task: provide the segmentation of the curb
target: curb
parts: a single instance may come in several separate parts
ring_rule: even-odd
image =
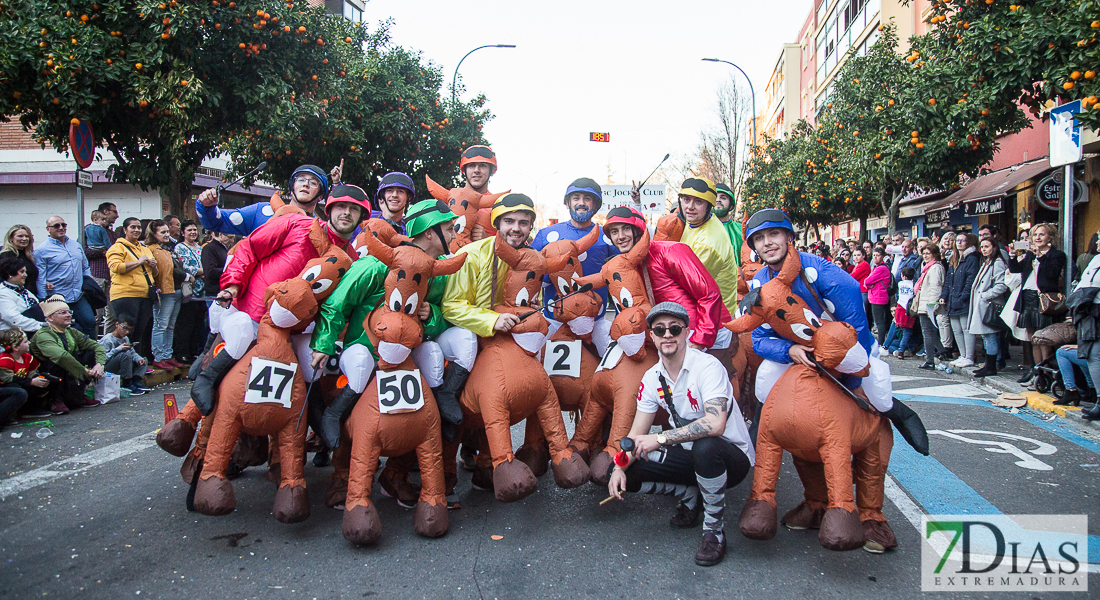
[[[1058,405],[1053,404],[1056,399],[1051,396],[1034,391],[1025,391],[1020,394],[1027,399],[1027,405],[1032,408],[1043,412],[1056,414],[1067,419],[1067,412],[1079,414],[1082,409],[1078,407]]]
[[[154,387],[166,383],[170,383],[178,379],[186,377],[189,367],[188,365],[171,370],[155,369],[152,373],[146,374],[142,379],[142,384],[147,387]]]
[[[956,370],[956,374],[966,376],[963,378],[977,385],[983,385],[995,391],[1021,395],[1027,399],[1027,406],[1032,409],[1043,413],[1055,415],[1068,419],[1079,426],[1100,432],[1100,421],[1086,421],[1079,418],[1082,408],[1078,407],[1057,405],[1053,404],[1056,399],[1050,395],[1020,388],[1019,384],[1008,377],[998,375],[982,378],[975,378],[960,370]]]

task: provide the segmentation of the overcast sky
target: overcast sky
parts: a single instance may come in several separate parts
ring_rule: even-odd
[[[757,111],[762,109],[764,86],[777,60],[783,43],[794,42],[812,0],[771,0],[766,2],[681,0],[672,2],[573,0],[542,3],[486,0],[467,2],[432,0],[370,0],[363,17],[372,27],[381,20],[393,18],[392,34],[395,44],[422,51],[423,58],[441,67],[446,76],[448,94],[454,68],[467,51],[484,44],[517,44],[515,49],[486,48],[471,55],[461,66],[460,77],[466,88],[465,100],[483,92],[495,117],[484,132],[498,156],[499,170],[489,189],[521,191],[546,204],[558,204],[568,183],[583,175],[607,183],[609,162],[613,184],[644,178],[666,153],[687,154],[697,145],[700,131],[715,120],[716,87],[737,71],[727,65],[700,61],[709,56],[737,63],[751,78],[757,94]],[[610,144],[587,141],[592,131],[610,133]]]

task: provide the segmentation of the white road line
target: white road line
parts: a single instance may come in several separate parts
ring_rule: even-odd
[[[81,472],[91,468],[146,449],[155,445],[156,430],[148,433],[98,449],[62,460],[50,464],[4,480],[0,480],[0,500],[59,478]]]

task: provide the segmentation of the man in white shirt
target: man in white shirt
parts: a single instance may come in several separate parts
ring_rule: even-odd
[[[719,563],[724,556],[726,545],[723,528],[726,488],[740,483],[753,465],[755,454],[745,421],[735,401],[733,388],[720,361],[704,352],[688,347],[688,313],[684,307],[674,302],[661,302],[649,312],[646,320],[661,360],[644,374],[639,392],[637,413],[629,435],[635,446],[634,451],[617,460],[609,477],[609,492],[620,500],[623,491],[674,495],[680,500],[676,514],[669,522],[673,527],[690,528],[697,522],[700,512],[705,511],[703,539],[694,559],[699,566],[711,566]],[[649,433],[659,406],[669,412],[674,428],[654,435]]]

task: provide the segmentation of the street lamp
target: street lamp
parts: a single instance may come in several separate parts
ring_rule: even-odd
[[[478,50],[486,48],[515,48],[517,45],[509,44],[496,44],[492,45],[486,45],[475,48],[463,56],[456,67],[452,81],[452,102],[457,102],[457,90],[456,85],[458,70],[462,63],[469,55]]]
[[[755,95],[751,80],[743,70],[737,65],[728,61],[715,58],[703,58],[702,61],[724,63],[734,67],[745,77],[749,84],[752,101],[752,111],[753,137],[752,144],[754,148],[757,139],[756,124],[757,115],[755,109]]]

